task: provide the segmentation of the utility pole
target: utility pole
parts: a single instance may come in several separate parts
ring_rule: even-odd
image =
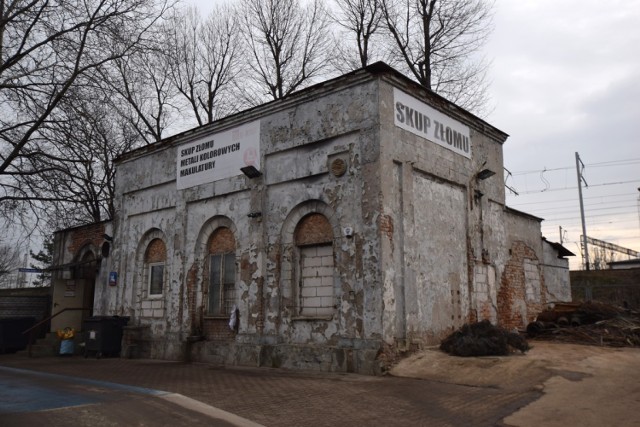
[[[575,153],[578,184],[580,206],[582,227],[583,247],[583,262],[587,271],[590,270],[588,249],[587,244],[587,236],[585,219],[583,199],[582,192],[582,182],[584,182],[586,188],[588,185],[582,174],[582,169],[584,169],[584,165],[581,160],[577,151]]]

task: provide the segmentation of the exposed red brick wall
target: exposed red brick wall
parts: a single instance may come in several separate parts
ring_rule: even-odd
[[[294,234],[295,242],[297,246],[318,244],[331,242],[333,239],[333,231],[330,223],[324,215],[317,213],[313,213],[304,217],[297,226]]]
[[[67,251],[75,256],[81,248],[90,243],[99,249],[104,241],[105,227],[105,223],[97,223],[77,228],[70,233],[70,244]]]
[[[229,327],[228,322],[229,324],[229,319],[204,319],[204,331],[205,339],[211,341],[219,341],[226,342],[234,340],[235,334]]]
[[[235,239],[233,233],[230,229],[225,227],[220,228],[216,229],[209,239],[207,246],[210,254],[220,254],[224,253],[235,252],[235,245],[236,247]]]
[[[491,302],[489,301],[484,301],[481,306],[480,309],[479,315],[480,319],[477,320],[490,320],[492,317],[493,312]]]
[[[380,215],[378,218],[378,226],[382,234],[388,238],[391,245],[391,250],[394,250],[393,240],[394,226],[393,218],[388,215]]]
[[[510,251],[511,255],[502,275],[500,288],[497,295],[498,315],[498,324],[503,327],[508,329],[525,327],[530,322],[534,320],[537,315],[543,308],[546,302],[545,297],[546,293],[543,274],[539,266],[540,290],[539,302],[527,301],[526,294],[524,264],[525,259],[538,260],[534,250],[529,247],[523,242],[517,241],[512,246]],[[515,310],[516,306],[521,306],[520,302],[524,302],[526,307],[526,318],[522,319],[520,310]]]
[[[164,243],[161,239],[153,239],[149,244],[145,253],[145,263],[151,263],[162,262],[166,261],[166,247]]]

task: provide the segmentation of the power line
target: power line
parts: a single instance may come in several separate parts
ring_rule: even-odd
[[[591,227],[592,226],[615,228],[619,228],[622,234],[627,232],[636,233],[640,236],[640,231],[634,231],[638,228],[633,226],[633,221],[628,219],[607,219],[607,217],[598,217],[591,220],[587,220],[587,225]],[[552,219],[550,220],[544,220],[543,224],[541,224],[541,229],[557,229],[559,225],[564,229],[577,229],[581,227],[580,218],[576,217],[574,218],[564,218],[557,220]]]
[[[612,217],[618,215],[628,215],[635,214],[635,212],[621,212],[619,213],[614,213],[616,214],[611,213],[595,215],[589,215],[589,218],[604,217]],[[581,217],[567,217],[565,218],[554,218],[551,220],[556,221],[561,221],[578,219]],[[547,220],[546,217],[545,220]]]
[[[600,204],[585,205],[585,210],[590,212],[606,210],[618,209],[635,208],[636,206],[635,204],[631,205],[621,205],[611,206],[599,208],[593,208],[593,206],[608,205],[607,203],[598,203]],[[574,211],[574,209],[567,209],[564,207],[558,207],[554,208],[533,209],[532,212],[542,213],[555,214],[569,213]]]
[[[640,158],[630,159],[608,161],[588,164],[583,165],[586,167],[602,167],[635,165],[640,163]],[[565,167],[552,168],[548,169],[546,168],[535,170],[518,171],[510,173],[514,176],[518,176],[532,174],[538,174],[546,172],[550,172],[564,170],[570,170],[574,169],[574,166],[567,166]]]
[[[565,198],[561,199],[551,200],[546,200],[543,202],[538,201],[534,202],[530,202],[513,204],[508,205],[512,207],[520,206],[545,203],[545,204],[554,203],[560,203],[574,201],[574,202],[579,200],[576,198],[567,199],[569,198]],[[621,193],[619,194],[608,195],[596,196],[584,197],[584,200],[595,199],[624,196],[630,196],[632,193]],[[632,195],[635,197],[635,194]]]
[[[567,187],[555,189],[531,190],[533,191],[517,192],[521,195],[542,193],[571,190],[579,189],[576,185],[575,187]],[[624,181],[607,183],[595,184],[589,185],[588,188],[597,187],[616,185],[626,184],[631,183],[640,183],[640,180],[632,180],[628,181]]]
[[[615,219],[615,221],[589,221],[589,225],[594,225],[615,224],[619,226],[629,223],[634,223],[637,221],[634,219]],[[558,222],[552,219],[548,220],[545,219],[546,224],[542,224],[541,228],[557,229]],[[563,229],[567,229],[571,227],[579,227],[579,224],[569,221],[563,223]]]

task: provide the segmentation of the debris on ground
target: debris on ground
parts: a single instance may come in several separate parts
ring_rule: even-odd
[[[535,322],[530,323],[527,327],[527,336],[534,339],[580,344],[616,347],[640,347],[640,313],[601,302],[592,301],[581,303],[558,303],[540,313]]]
[[[457,356],[466,357],[495,355],[502,356],[509,354],[515,350],[519,350],[524,353],[530,348],[526,340],[518,334],[493,325],[488,320],[475,323],[463,325],[460,329],[454,332],[441,342],[440,349],[445,352]]]

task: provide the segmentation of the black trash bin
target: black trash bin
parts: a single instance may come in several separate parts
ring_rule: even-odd
[[[129,317],[111,316],[94,316],[83,321],[84,346],[84,356],[87,357],[93,353],[98,358],[105,356],[117,356],[120,354],[123,328],[128,323]]]

